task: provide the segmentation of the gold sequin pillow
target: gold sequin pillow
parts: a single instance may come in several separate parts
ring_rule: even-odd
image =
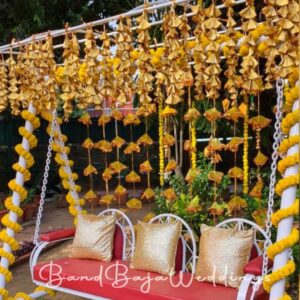
[[[86,215],[78,215],[78,220],[76,228],[76,232],[71,249],[70,256],[72,258],[82,258],[98,260],[105,261],[111,261],[112,257],[113,246],[113,242],[115,229],[115,217],[110,215],[108,216]]]
[[[130,266],[137,269],[159,273],[163,275],[174,275],[175,271],[175,259],[178,241],[181,233],[181,223],[179,222],[161,224],[138,222],[137,228],[136,245]]]
[[[230,229],[211,227],[203,224],[201,227],[201,232],[198,261],[196,271],[196,279],[200,281],[205,281],[212,282],[236,288],[238,288],[244,275],[243,270],[244,267],[249,260],[252,246],[254,241],[254,230],[243,230],[239,231],[235,229]]]

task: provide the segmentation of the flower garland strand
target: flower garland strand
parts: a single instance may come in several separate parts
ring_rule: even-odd
[[[266,291],[270,292],[273,285],[277,282],[288,277],[295,272],[296,265],[292,259],[289,259],[285,265],[269,274],[264,277],[263,285]],[[299,241],[299,229],[293,228],[289,235],[277,241],[268,247],[267,252],[268,257],[272,259],[284,250],[289,249]],[[294,203],[288,207],[282,208],[272,214],[271,219],[273,225],[277,227],[279,223],[286,218],[290,218],[299,214],[299,199],[295,199]],[[275,192],[280,196],[288,188],[299,185],[299,174],[289,175],[279,180],[275,188]],[[285,173],[286,169],[293,166],[298,166],[299,171],[299,148],[297,154],[288,155],[278,162],[278,169],[281,173]],[[288,151],[290,147],[294,147],[299,141],[299,136],[295,135],[283,140],[279,148],[280,153]],[[293,112],[286,115],[282,122],[282,128],[287,134],[292,126],[299,122],[299,116],[297,120],[292,117],[294,112]],[[285,294],[280,300],[285,299],[292,299],[289,295]],[[295,113],[299,114],[298,109]]]
[[[21,159],[25,160],[26,167],[20,166],[20,161],[14,164],[13,168],[17,173],[21,173],[24,177],[24,182],[29,181],[31,175],[28,169],[32,167],[34,163],[34,158],[23,146],[23,142],[27,142],[29,145],[29,149],[34,149],[37,145],[37,138],[32,133],[27,130],[29,123],[33,130],[37,129],[40,125],[40,120],[31,112],[27,110],[23,110],[21,113],[22,118],[26,121],[25,127],[20,127],[19,132],[23,139],[22,144],[19,144],[14,148]],[[11,196],[6,199],[4,204],[9,212],[2,218],[2,223],[5,227],[10,229],[15,232],[19,232],[23,229],[17,222],[13,222],[10,218],[10,214],[13,213],[20,217],[22,216],[23,212],[19,205],[16,205],[13,201],[13,196]],[[21,202],[27,198],[27,190],[22,186],[18,184],[14,178],[7,184],[12,192],[18,194],[20,201]],[[14,251],[19,248],[19,244],[17,240],[9,235],[6,229],[3,229],[0,233],[0,240],[7,245]],[[3,246],[0,250],[0,256],[8,260],[9,265],[13,264],[15,260],[15,256],[11,253],[7,252]],[[6,281],[8,282],[12,280],[12,273],[6,268],[0,265],[0,273],[4,276]],[[0,295],[6,297],[8,296],[8,291],[4,288],[0,288]]]
[[[53,135],[54,139],[53,146],[53,151],[56,152],[55,160],[59,167],[59,175],[61,179],[62,185],[68,192],[66,196],[66,200],[69,204],[69,212],[74,218],[74,224],[78,223],[77,222],[77,214],[86,214],[87,212],[81,209],[85,202],[84,199],[79,199],[78,194],[82,188],[80,186],[75,184],[73,186],[74,181],[78,179],[78,175],[75,173],[70,174],[65,171],[73,166],[74,162],[71,160],[66,161],[64,157],[64,153],[69,154],[67,153],[71,150],[67,147],[62,148],[59,142],[59,138],[60,134],[58,131],[54,131]],[[47,133],[51,135],[50,123],[52,119],[52,114],[42,110],[41,115],[45,120],[49,122],[49,125],[47,129]],[[65,144],[68,138],[65,135],[61,134],[62,139]],[[58,118],[58,124],[62,124],[62,120]]]
[[[244,123],[244,138],[243,157],[243,181],[243,191],[244,195],[248,194],[249,189],[248,182],[248,174],[249,170],[248,159],[249,139],[248,130],[248,106],[247,104],[245,108]]]

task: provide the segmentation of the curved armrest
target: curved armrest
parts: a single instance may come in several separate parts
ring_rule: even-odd
[[[245,274],[251,274],[257,276],[261,276],[262,274],[263,260],[263,256],[257,256],[257,257],[249,261],[245,266],[243,270]],[[272,261],[268,260],[268,269],[272,267],[273,263]]]
[[[52,242],[57,241],[63,239],[74,237],[76,229],[74,228],[70,228],[66,229],[63,229],[55,231],[48,233],[43,234],[40,236],[40,240],[44,242]]]

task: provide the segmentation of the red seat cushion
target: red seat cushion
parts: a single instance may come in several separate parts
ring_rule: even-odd
[[[262,275],[263,261],[263,256],[257,256],[257,257],[249,261],[245,266],[243,270],[244,270],[244,273],[260,276]],[[271,268],[273,264],[273,263],[269,258],[268,260],[268,268]]]
[[[123,245],[124,239],[122,230],[120,226],[121,225],[116,224],[114,237],[113,250],[113,259],[122,259],[123,257]]]
[[[40,282],[49,283],[53,286],[57,286],[115,300],[131,299],[148,300],[170,300],[174,299],[191,300],[214,300],[212,299],[232,300],[236,299],[237,293],[237,289],[232,288],[219,285],[214,286],[213,284],[194,280],[192,275],[187,273],[182,273],[182,282],[187,286],[180,285],[176,287],[180,279],[179,273],[172,277],[163,276],[156,273],[142,271],[130,268],[127,261],[115,260],[109,263],[97,261],[81,259],[64,258],[48,263],[39,264],[34,267],[33,277],[36,283]],[[261,290],[257,294],[256,300],[263,300],[268,299],[268,295]]]

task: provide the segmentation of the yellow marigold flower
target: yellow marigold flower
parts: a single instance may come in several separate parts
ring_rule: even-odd
[[[134,152],[138,153],[140,152],[140,148],[136,143],[132,142],[130,142],[124,150],[124,153],[127,154],[132,154]]]
[[[266,215],[267,213],[266,209],[257,209],[259,210],[255,210],[252,214],[252,216],[255,221],[258,225],[263,227],[265,224]]]
[[[262,167],[267,162],[268,158],[268,157],[264,155],[261,151],[258,151],[258,152],[255,158],[254,157],[254,162],[256,166],[258,166]]]
[[[141,144],[145,146],[148,145],[152,145],[153,143],[153,141],[150,136],[146,133],[140,137],[137,142],[138,145],[142,145]]]
[[[86,201],[91,201],[97,198],[98,196],[93,190],[89,190],[83,197]]]
[[[155,194],[154,190],[150,188],[147,188],[144,192],[141,198],[143,199],[150,200],[154,198]]]
[[[168,201],[174,201],[177,197],[174,190],[171,188],[167,188],[169,189],[164,190],[162,194]]]
[[[123,119],[123,115],[121,111],[116,109],[115,109],[111,111],[113,112],[112,113],[111,115],[115,120],[120,121]]]
[[[173,108],[171,108],[168,104],[164,109],[161,114],[162,119],[163,118],[176,115],[177,114],[177,110]]]
[[[131,51],[130,56],[133,61],[139,58],[140,53],[139,52],[136,48],[135,50]]]
[[[223,203],[214,202],[209,209],[210,214],[213,215],[218,215],[218,216],[223,214],[226,209],[228,209],[228,207],[226,203],[222,202]]]
[[[196,169],[190,168],[187,173],[185,177],[186,182],[190,184],[191,183],[192,183],[195,178],[199,173],[200,175],[201,170],[200,169]]]
[[[265,51],[267,50],[268,46],[265,42],[261,42],[258,46],[257,49],[260,56],[265,56]]]
[[[196,42],[194,41],[187,41],[187,46],[189,49],[193,49],[196,45]]]
[[[184,120],[188,122],[192,122],[197,120],[200,116],[200,112],[195,108],[189,108],[189,109],[185,115],[184,116]]]
[[[218,184],[220,184],[224,175],[225,174],[219,171],[210,171],[208,174],[208,178],[209,180],[217,183]]]
[[[110,122],[111,120],[110,116],[109,116],[104,113],[99,117],[98,122],[98,124],[99,126],[103,126]]]
[[[238,196],[235,196],[231,198],[231,199],[228,203],[228,210],[229,214],[233,214],[231,213],[235,210],[239,211],[243,208],[247,207],[247,202],[242,198]]]
[[[172,160],[169,160],[165,168],[165,172],[171,172],[175,170],[177,166],[177,162],[176,161],[171,159]]]
[[[230,169],[229,168],[228,174],[230,178],[233,178],[238,179],[242,181],[244,177],[243,172],[244,171],[240,168],[238,167],[234,167]]]
[[[237,152],[239,148],[239,144],[240,145],[244,143],[244,139],[239,137],[234,137],[226,144],[225,149],[230,151],[233,152]]]
[[[90,115],[87,113],[83,114],[78,120],[79,122],[85,125],[92,125],[92,121]]]
[[[205,111],[204,115],[206,119],[210,122],[216,121],[217,119],[221,118],[222,115],[220,111],[219,112],[216,108],[212,108],[210,109]]]
[[[136,198],[133,198],[129,200],[129,202],[128,200],[126,204],[128,208],[133,209],[140,209],[142,208],[142,204],[140,200]]]
[[[149,161],[150,160],[146,160],[146,161],[141,164],[140,163],[140,168],[139,170],[141,174],[148,173],[153,171],[153,169]]]
[[[101,204],[109,205],[113,202],[115,198],[114,195],[110,194],[105,194],[107,195],[102,196],[99,202]]]
[[[162,140],[162,144],[165,146],[169,146],[169,147],[174,145],[175,144],[175,140],[174,136],[173,136],[170,134],[166,133],[163,137]]]
[[[116,136],[111,142],[111,144],[113,147],[120,148],[125,144],[125,140],[118,136]]]
[[[114,173],[119,173],[128,167],[126,166],[120,162],[119,161],[115,161],[115,162],[110,163],[109,167],[112,171]]]
[[[252,127],[252,128],[254,131],[257,130],[262,129],[268,126],[272,121],[273,120],[263,117],[265,116],[258,115],[258,116],[250,118],[248,122]]]
[[[109,168],[105,168],[105,169],[102,174],[102,177],[104,181],[107,181],[111,179],[113,174],[112,170]]]
[[[141,181],[141,177],[134,171],[133,170],[125,177],[125,181],[129,183],[137,183]]]
[[[150,221],[151,219],[155,217],[155,214],[152,212],[149,213],[145,216],[144,217],[142,221],[146,223]]]
[[[131,113],[127,115],[123,120],[123,122],[124,126],[131,125],[131,124],[134,125],[139,125],[141,121],[140,122],[139,118],[134,114]]]
[[[87,71],[87,67],[86,63],[82,63],[80,66],[78,74],[79,76],[79,80],[83,83],[85,83],[88,78]]]
[[[248,55],[249,51],[249,49],[246,45],[242,44],[240,47],[239,52],[240,56],[244,56]]]
[[[88,176],[92,174],[96,174],[98,173],[97,170],[93,165],[89,164],[84,170],[84,176]]]
[[[121,185],[118,185],[114,191],[115,195],[118,197],[120,197],[126,194],[127,193],[127,189]]]
[[[59,66],[56,70],[55,74],[55,78],[58,83],[63,84],[66,78],[66,75],[64,74],[65,72],[65,68],[61,66]]]
[[[94,144],[92,140],[89,138],[88,138],[82,143],[82,147],[88,149],[92,149],[94,148]]]
[[[105,153],[108,153],[112,151],[112,145],[109,141],[105,140],[101,140],[96,143],[95,142],[94,148],[97,149],[98,149]]]

